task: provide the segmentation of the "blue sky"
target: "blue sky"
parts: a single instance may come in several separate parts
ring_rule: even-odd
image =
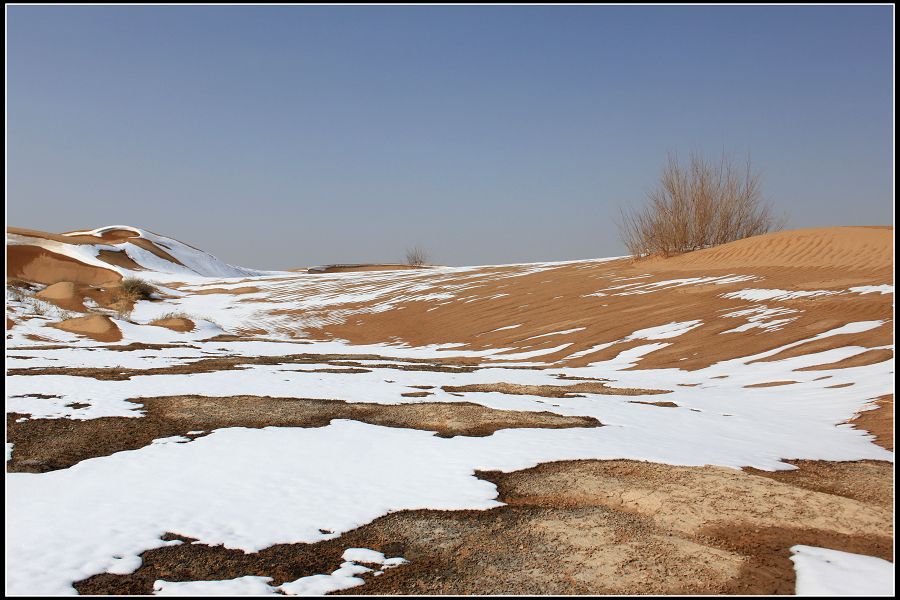
[[[7,219],[9,225],[56,231],[116,224],[138,225],[205,249],[230,262],[259,268],[286,268],[334,262],[397,261],[413,243],[426,247],[435,263],[462,265],[623,255],[615,224],[620,206],[638,205],[655,183],[668,152],[749,155],[762,173],[764,194],[790,215],[789,228],[893,223],[893,7],[745,7],[426,7],[37,7],[7,7]]]

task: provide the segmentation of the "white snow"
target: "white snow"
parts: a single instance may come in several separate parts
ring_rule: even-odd
[[[862,294],[877,293],[881,294],[881,295],[894,293],[894,286],[890,284],[881,284],[883,285],[858,286],[849,288],[850,292]]]
[[[667,339],[679,336],[702,324],[702,320],[695,320],[684,322],[672,322],[664,325],[638,330],[626,337],[624,341],[637,340],[643,339],[646,340],[652,340]]]
[[[803,290],[793,291],[778,289],[746,289],[742,290],[723,294],[720,297],[732,299],[740,299],[754,301],[777,300],[785,300],[832,295],[838,294],[840,292],[824,290]]]
[[[207,581],[173,582],[158,579],[154,584],[154,595],[169,596],[220,596],[243,595],[276,595],[275,589],[267,584],[272,581],[272,577],[248,576],[229,580]]]
[[[320,595],[361,585],[365,582],[355,575],[373,571],[373,569],[362,566],[356,563],[376,564],[381,565],[381,570],[373,573],[378,576],[386,569],[397,567],[408,562],[401,557],[386,558],[383,553],[363,548],[350,548],[345,551],[342,557],[345,561],[337,570],[328,575],[316,575],[301,578],[293,582],[284,584],[278,588],[288,595]]]
[[[721,315],[726,318],[747,318],[747,323],[726,331],[720,332],[724,334],[742,332],[755,328],[759,328],[768,331],[777,331],[782,329],[789,323],[797,319],[797,316],[778,319],[773,319],[773,317],[779,317],[789,315],[799,315],[802,311],[789,308],[770,308],[764,304],[760,306],[752,306],[746,309],[735,311]]]
[[[772,289],[748,289],[722,294],[723,298],[748,300],[753,301],[780,300],[791,300],[801,298],[810,298],[837,295],[845,293],[870,294],[868,293],[893,294],[893,286],[888,284],[874,286],[859,286],[849,288],[846,292],[839,290],[794,290]]]
[[[875,595],[894,596],[894,566],[891,562],[875,557],[816,547],[795,544],[791,549],[796,576],[796,595],[830,596],[862,596]]]

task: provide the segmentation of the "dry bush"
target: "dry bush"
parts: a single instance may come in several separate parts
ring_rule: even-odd
[[[128,299],[134,301],[142,299],[150,299],[156,290],[154,286],[139,278],[130,277],[122,280],[117,292],[117,297],[121,299]]]
[[[785,218],[775,216],[771,205],[762,198],[759,173],[754,172],[749,157],[743,167],[736,166],[730,157],[724,154],[718,162],[709,162],[693,153],[688,165],[683,167],[671,153],[657,188],[648,194],[647,202],[640,210],[622,211],[619,227],[622,240],[634,258],[651,255],[667,256],[714,246],[780,229],[784,226]]]
[[[427,252],[419,246],[415,246],[412,248],[406,250],[406,264],[412,266],[421,266],[425,265],[428,259]]]

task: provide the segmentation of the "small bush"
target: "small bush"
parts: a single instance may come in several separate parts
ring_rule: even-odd
[[[415,246],[412,248],[406,250],[406,264],[412,266],[421,266],[425,265],[428,259],[427,252],[419,246]]]
[[[709,162],[692,153],[688,166],[682,166],[675,155],[670,154],[658,187],[648,194],[648,201],[640,210],[622,211],[619,227],[622,240],[635,259],[650,255],[668,256],[714,246],[780,229],[784,225],[785,217],[776,218],[770,204],[762,199],[759,174],[753,171],[749,157],[744,168],[738,168],[726,154],[717,163]]]
[[[118,290],[118,294],[120,298],[129,299],[133,301],[143,299],[149,299],[156,290],[154,286],[147,282],[138,278],[130,277],[122,280]]]

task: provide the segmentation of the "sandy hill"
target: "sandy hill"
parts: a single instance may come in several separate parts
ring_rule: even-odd
[[[7,276],[44,284],[51,284],[64,281],[80,284],[99,284],[116,282],[127,276],[137,276],[151,280],[194,279],[201,277],[242,277],[260,275],[264,272],[230,265],[203,251],[176,240],[141,229],[127,226],[110,226],[91,230],[57,234],[11,227],[7,229]]]

